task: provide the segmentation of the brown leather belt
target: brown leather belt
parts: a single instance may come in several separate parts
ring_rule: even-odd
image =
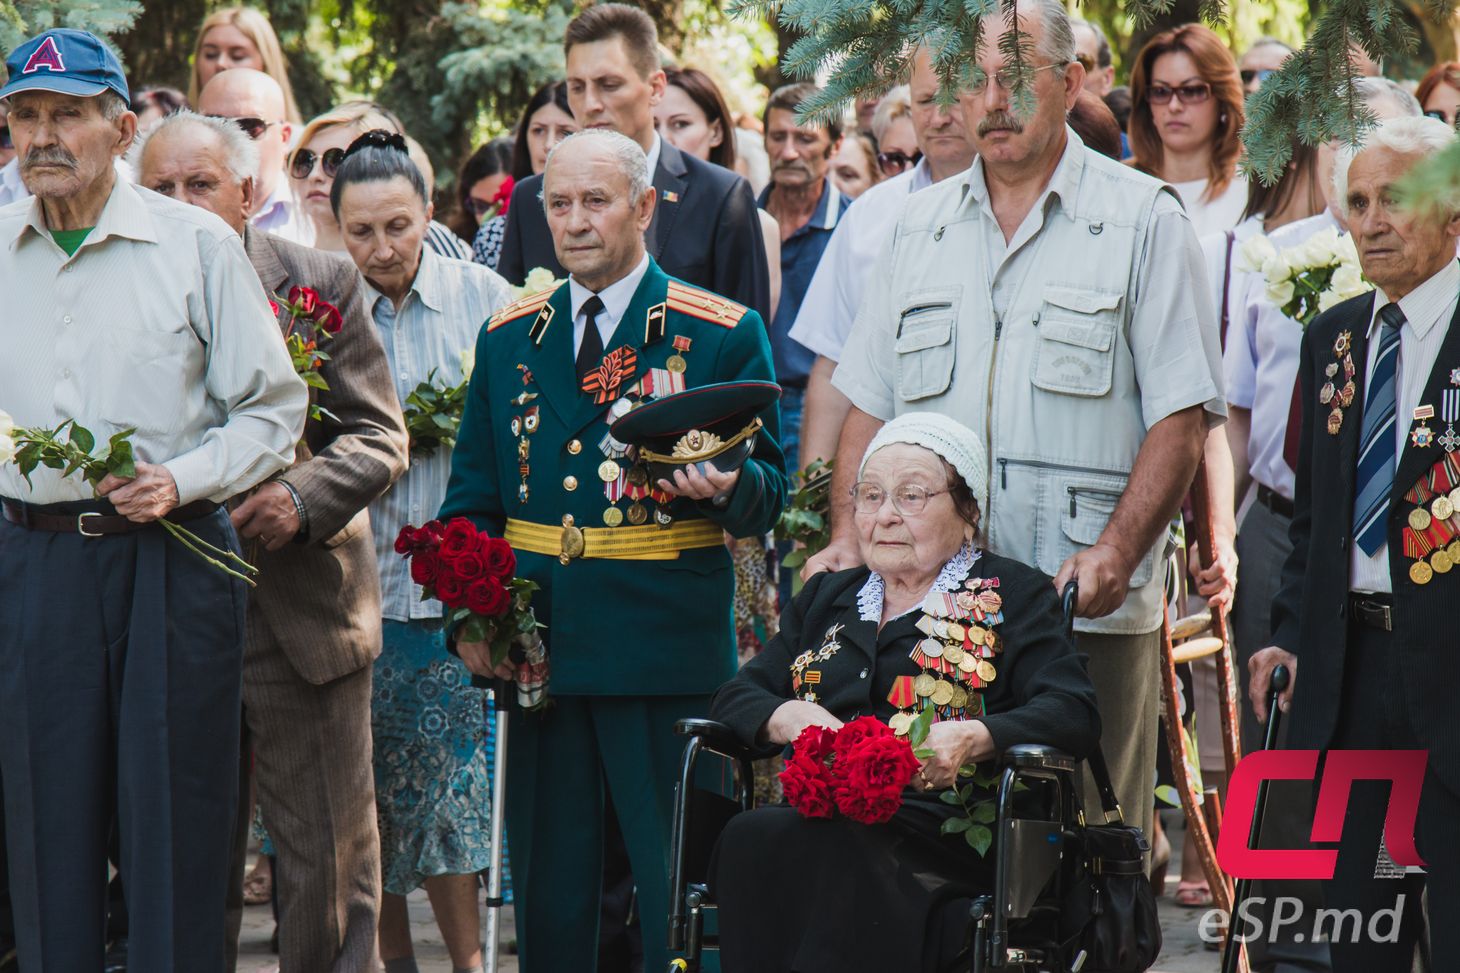
[[[129,534],[151,525],[134,522],[121,515],[89,511],[73,513],[56,513],[53,508],[28,506],[4,500],[0,504],[5,520],[24,528],[58,533],[73,533],[88,537]],[[219,504],[208,501],[196,501],[173,510],[167,518],[175,523],[181,523],[209,515],[219,508]]]

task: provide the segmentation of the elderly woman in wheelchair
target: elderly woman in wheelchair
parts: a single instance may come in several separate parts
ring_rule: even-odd
[[[994,852],[980,856],[960,834],[941,834],[942,822],[966,810],[941,799],[963,766],[989,760],[1015,744],[1046,744],[1079,759],[1095,748],[1100,730],[1095,694],[1062,620],[1060,601],[1048,578],[1031,567],[980,550],[975,541],[987,478],[987,456],[975,433],[945,416],[912,412],[887,423],[867,448],[853,492],[854,517],[865,567],[813,576],[785,613],[780,634],[713,698],[711,718],[728,726],[743,744],[761,750],[793,743],[808,725],[832,728],[869,713],[905,734],[917,712],[932,707],[936,718],[922,746],[930,750],[892,821],[881,825],[804,818],[788,806],[763,807],[733,816],[720,836],[707,876],[717,906],[722,968],[729,973],[882,973],[967,967],[968,900],[994,886]]]

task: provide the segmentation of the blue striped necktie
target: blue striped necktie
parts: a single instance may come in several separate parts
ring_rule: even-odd
[[[1360,449],[1357,468],[1353,526],[1356,542],[1366,555],[1372,557],[1386,542],[1387,514],[1393,481],[1395,461],[1396,392],[1401,328],[1406,319],[1398,304],[1390,303],[1380,309],[1379,316],[1383,324],[1374,367],[1366,392]]]

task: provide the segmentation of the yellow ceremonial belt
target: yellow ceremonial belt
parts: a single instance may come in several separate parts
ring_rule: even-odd
[[[560,526],[539,524],[508,518],[504,538],[516,549],[557,557],[564,565],[577,558],[640,560],[676,560],[682,550],[714,547],[724,543],[724,530],[712,522],[701,520],[674,523],[667,527],[651,524],[610,528],[582,528],[575,526],[571,515],[565,515]]]

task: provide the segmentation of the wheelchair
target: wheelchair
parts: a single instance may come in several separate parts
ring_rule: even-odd
[[[1066,963],[1059,939],[1063,861],[1069,828],[1078,816],[1077,760],[1052,748],[1038,745],[1017,745],[1003,753],[997,799],[994,890],[968,901],[968,969],[973,973],[995,970],[1069,972],[1079,969]],[[675,732],[688,737],[678,782],[673,822],[669,946],[679,956],[671,961],[668,973],[699,973],[705,952],[719,949],[710,920],[717,909],[705,880],[715,839],[733,814],[753,809],[752,759],[766,754],[747,750],[726,726],[709,720],[689,719],[678,722]],[[729,797],[695,787],[697,764],[704,754],[716,755],[734,767],[732,793]],[[1038,812],[1031,816],[1015,813],[1015,793],[1040,791],[1036,801],[1021,800],[1021,806],[1034,804]]]

